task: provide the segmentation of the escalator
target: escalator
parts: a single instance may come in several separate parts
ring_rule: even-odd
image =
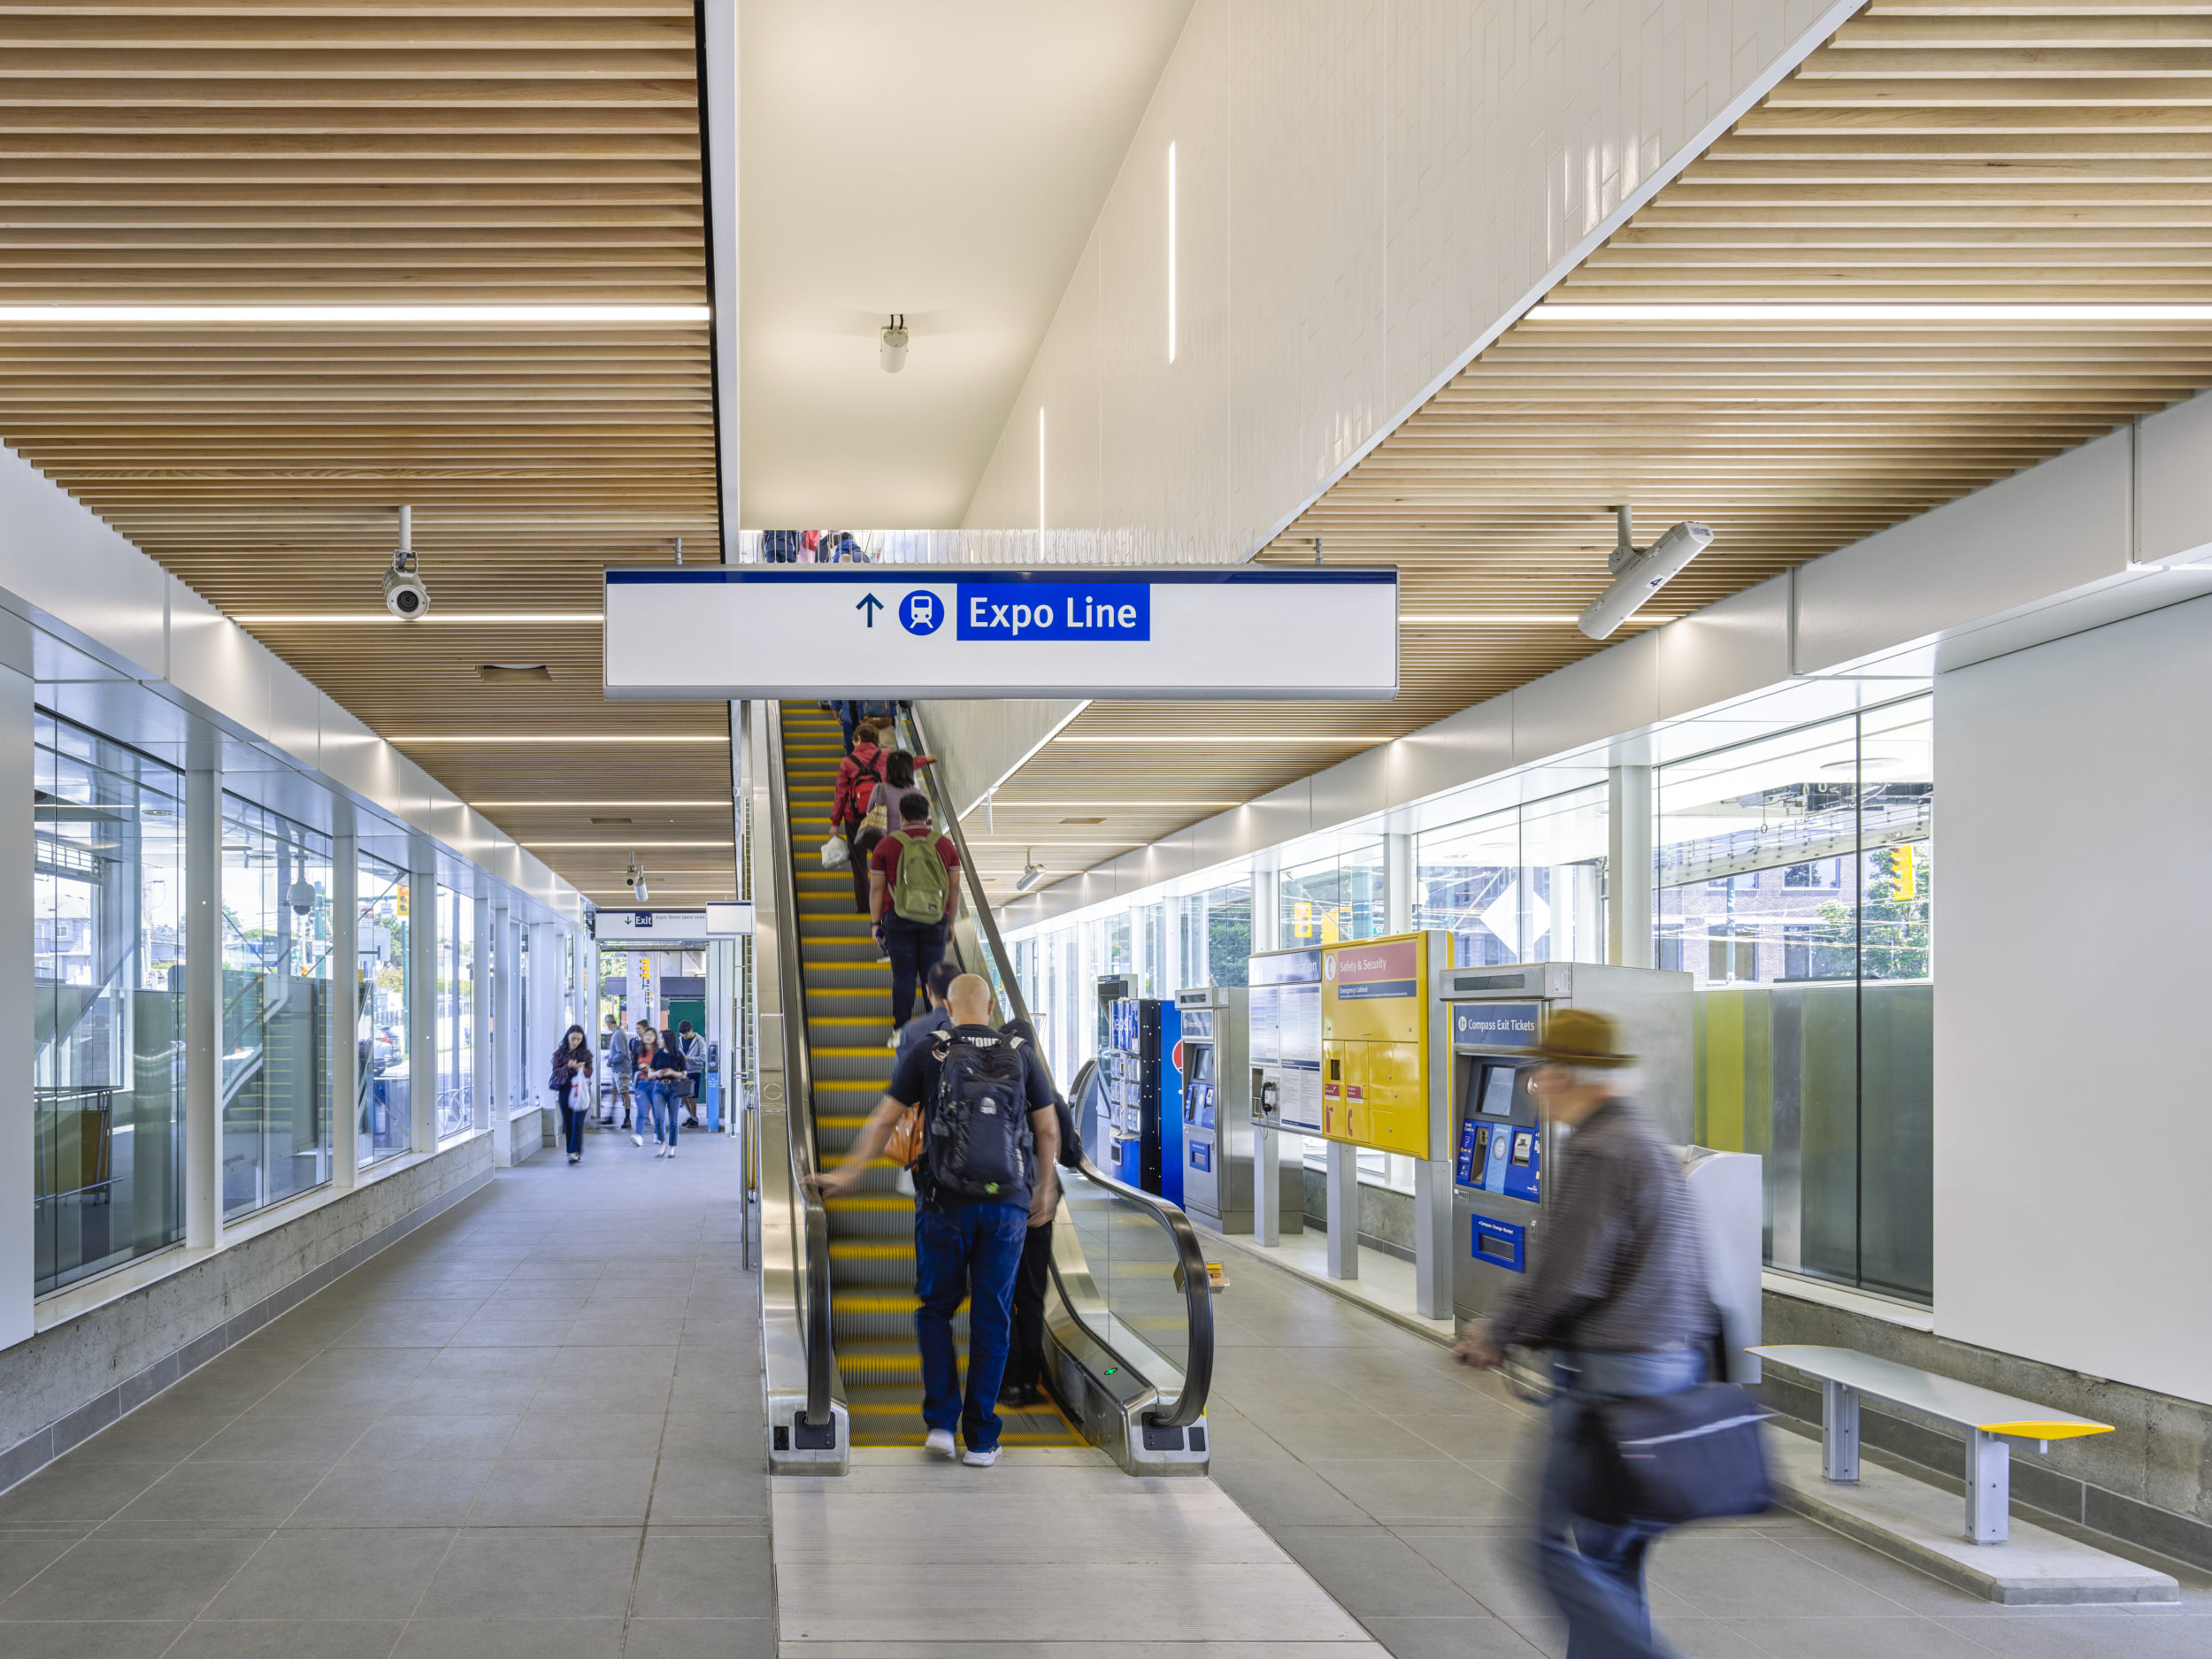
[[[918,1447],[925,1434],[917,1342],[912,1202],[887,1159],[869,1170],[859,1190],[826,1202],[806,1185],[812,1172],[839,1162],[884,1092],[892,1067],[888,964],[879,962],[849,872],[820,865],[841,743],[836,721],[810,704],[752,704],[741,715],[748,810],[763,832],[753,838],[762,1076],[758,1150],[762,1203],[763,1310],[772,1470],[779,1473],[841,1473],[852,1448]],[[1099,1446],[1132,1474],[1202,1473],[1209,1460],[1204,1409],[1212,1369],[1213,1335],[1208,1275],[1195,1233],[1176,1205],[1124,1186],[1081,1157],[1063,1170],[1047,1310],[1048,1405],[1036,1411],[1001,1411],[1007,1448]],[[1000,990],[1002,1010],[1029,1016],[956,820],[937,796],[937,818],[962,855],[964,906],[976,926],[970,941]],[[902,741],[915,753],[932,752],[910,710]],[[964,1370],[967,1330],[964,1305],[954,1332]],[[1079,1103],[1090,1094],[1086,1074],[1070,1090]]]
[[[832,792],[843,746],[837,721],[810,705],[786,704],[780,716],[808,1048],[811,1063],[816,1149],[824,1168],[841,1161],[888,1083],[892,1067],[889,964],[879,961],[865,915],[856,910],[849,872],[822,869],[818,850],[829,832]],[[919,1363],[913,1324],[916,1307],[912,1199],[899,1190],[896,1169],[879,1159],[853,1194],[828,1200],[833,1329],[854,1446],[920,1445],[924,1435]],[[1002,1444],[1080,1444],[1080,1435],[1056,1407],[1003,1415]],[[965,1374],[967,1324],[964,1310],[956,1321],[955,1338]]]

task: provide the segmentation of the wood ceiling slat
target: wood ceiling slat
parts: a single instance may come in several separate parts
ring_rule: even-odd
[[[488,815],[595,897],[620,900],[629,840],[728,840],[726,716],[718,704],[605,703],[595,626],[449,623],[455,613],[595,612],[604,565],[665,561],[677,536],[709,549],[718,536],[706,328],[89,327],[0,328],[0,436],[222,610],[239,615],[363,615],[357,625],[256,625],[268,646],[372,728],[396,737],[703,737],[697,744],[430,742],[407,752],[464,800],[601,799],[638,777],[708,807],[621,812],[633,825],[591,826],[589,810],[496,809]],[[706,298],[692,9],[687,3],[0,6],[0,297],[19,301],[602,300],[696,303]],[[402,626],[382,617],[378,590],[407,503],[436,620]],[[732,893],[733,855],[703,848],[640,853],[663,893],[697,899]],[[485,682],[483,663],[544,663],[547,682]]]
[[[1603,328],[1525,321],[1510,330],[1315,503],[1261,557],[1303,565],[1321,536],[1331,561],[1396,564],[1405,612],[1575,615],[1605,587],[1614,502],[1633,503],[1641,535],[1690,516],[1714,523],[1717,542],[1650,606],[1677,616],[2021,470],[2212,383],[2212,326],[1641,325]],[[1570,301],[2212,299],[2212,4],[2129,4],[2127,0],[1876,0],[1569,278],[1552,297]],[[1342,741],[1258,743],[1258,735],[1393,738],[1602,649],[1561,623],[1507,627],[1418,623],[1402,631],[1402,695],[1385,704],[1094,704],[1066,728],[1065,739],[1221,733],[1207,744],[1050,743],[996,794],[998,822],[1048,833],[1023,799],[1236,798],[1261,794],[1358,753]],[[1056,876],[1158,838],[1157,820],[1105,809],[1119,845],[1046,860]],[[1018,846],[978,850],[1002,890],[1025,859]]]

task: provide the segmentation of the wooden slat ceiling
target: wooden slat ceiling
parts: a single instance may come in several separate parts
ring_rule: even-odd
[[[603,564],[666,561],[679,535],[706,557],[718,543],[708,337],[702,326],[282,328],[0,326],[0,436],[219,607],[237,616],[358,614],[359,625],[250,623],[272,649],[596,900],[615,902],[634,844],[660,903],[731,895],[727,723],[719,705],[603,703],[595,626],[453,625],[454,613],[596,612]],[[693,6],[681,0],[0,5],[0,303],[703,303],[707,300]],[[413,626],[386,621],[378,591],[407,503],[434,618]],[[546,664],[550,681],[486,683],[480,664]],[[511,736],[689,739],[673,743],[509,743]]]
[[[1513,328],[1323,496],[1261,555],[1267,563],[1305,564],[1318,535],[1331,561],[1397,564],[1407,614],[1576,614],[1605,587],[1616,501],[1635,505],[1640,542],[1686,517],[1712,523],[1716,543],[1651,605],[1655,616],[1681,614],[1971,491],[2212,384],[2212,330],[2203,326],[1591,325],[1525,321]],[[2212,300],[2212,5],[2065,0],[1876,0],[1551,295],[1558,302]],[[1217,810],[1195,804],[1248,799],[1600,649],[1564,622],[1525,626],[1407,626],[1401,697],[1390,704],[1094,704],[998,794],[993,848],[978,851],[1004,892],[1031,837],[1055,873],[1076,872]],[[1218,743],[1158,748],[1094,739],[1217,733]],[[1175,802],[1192,809],[1029,806],[1021,802]],[[1103,826],[1064,826],[1075,814],[1105,816]]]

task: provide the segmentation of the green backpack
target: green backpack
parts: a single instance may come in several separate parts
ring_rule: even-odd
[[[902,846],[890,894],[892,908],[902,920],[932,926],[942,920],[950,884],[946,866],[937,849],[933,833],[916,837],[902,830],[892,834]]]

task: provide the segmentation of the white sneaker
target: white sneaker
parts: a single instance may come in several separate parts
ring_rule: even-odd
[[[885,1046],[888,1048],[895,1050],[898,1048],[900,1040],[899,1033],[895,1030],[888,1036]]]
[[[924,1447],[927,1452],[949,1458],[957,1455],[957,1448],[951,1431],[941,1428],[928,1430]]]
[[[632,1136],[634,1146],[641,1148],[643,1144],[641,1134],[634,1133]]]
[[[1001,1455],[1001,1448],[995,1447],[987,1450],[968,1449],[961,1461],[967,1466],[987,1467],[996,1463]]]
[[[672,1160],[677,1154],[677,1147],[672,1143],[666,1149],[665,1156]]]

